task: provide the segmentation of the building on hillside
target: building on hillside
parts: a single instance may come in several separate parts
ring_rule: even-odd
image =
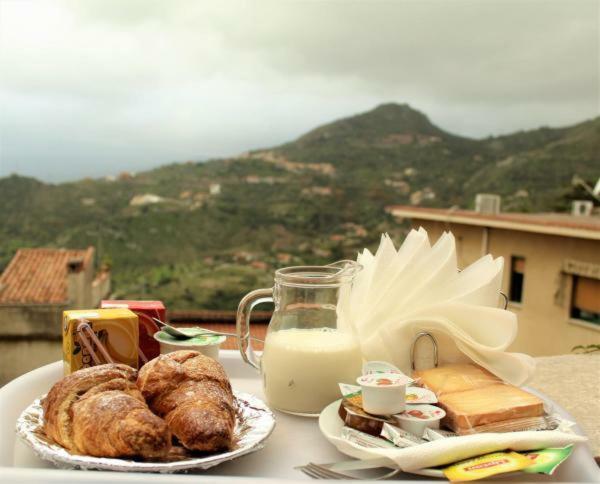
[[[332,194],[332,188],[328,186],[313,186],[305,188],[300,192],[304,195],[312,195],[327,196],[331,196]]]
[[[423,226],[434,241],[445,231],[451,231],[456,238],[459,267],[465,267],[487,253],[504,258],[503,292],[510,298],[508,308],[519,316],[519,335],[510,349],[536,356],[570,353],[575,345],[600,344],[600,217],[590,216],[585,217],[561,214],[483,213],[473,211],[402,206],[392,206],[385,209],[398,219],[409,219],[413,227]]]
[[[144,194],[136,195],[130,200],[129,205],[132,206],[142,206],[151,205],[163,202],[164,200],[163,198],[157,195],[148,193],[149,194]]]
[[[209,191],[210,195],[216,196],[221,194],[221,184],[219,183],[211,183],[209,187]]]
[[[94,247],[83,250],[47,249],[19,249],[0,277],[0,385],[25,372],[42,365],[61,358],[61,327],[62,311],[68,309],[97,307],[101,299],[109,295],[110,287],[110,274],[108,270],[96,271],[94,265]]]

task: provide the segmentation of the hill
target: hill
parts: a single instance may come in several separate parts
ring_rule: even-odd
[[[0,179],[3,202],[0,211],[0,270],[18,247],[39,246],[83,247],[89,244],[97,246],[99,263],[112,264],[116,296],[163,298],[171,307],[234,309],[241,295],[252,288],[269,285],[274,268],[291,264],[322,263],[345,257],[354,257],[356,249],[375,245],[382,230],[399,236],[404,229],[386,216],[384,206],[391,204],[470,207],[477,192],[494,192],[503,195],[503,209],[522,211],[566,209],[565,197],[574,173],[593,182],[600,174],[600,118],[565,128],[547,128],[478,140],[453,135],[434,125],[424,114],[407,105],[385,104],[371,111],[323,125],[289,143],[227,159],[173,164],[142,173],[53,185],[16,175]]]

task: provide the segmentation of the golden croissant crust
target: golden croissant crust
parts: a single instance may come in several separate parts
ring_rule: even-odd
[[[76,453],[102,457],[132,457],[153,458],[165,456],[169,452],[171,445],[171,435],[166,422],[151,412],[136,386],[136,371],[131,367],[120,364],[106,364],[83,369],[65,377],[54,385],[42,403],[44,414],[44,430],[46,435],[70,451]]]
[[[162,355],[147,363],[139,372],[137,384],[151,409],[158,415],[165,419],[171,431],[185,448],[192,450],[211,452],[231,449],[235,424],[235,411],[233,394],[228,377],[220,364],[216,361],[197,352],[184,350]]]

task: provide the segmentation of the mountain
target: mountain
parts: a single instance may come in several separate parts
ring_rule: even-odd
[[[472,139],[453,135],[434,125],[424,114],[405,104],[383,104],[374,110],[317,127],[294,141],[273,148],[252,151],[233,158],[198,163],[192,162],[168,165],[135,175],[124,173],[117,178],[91,179],[55,185],[16,175],[0,179],[2,202],[0,209],[0,270],[18,247],[34,246],[97,247],[98,263],[112,264],[115,296],[163,298],[170,307],[234,309],[241,295],[250,289],[271,284],[272,270],[283,265],[329,262],[344,257],[354,257],[357,249],[375,245],[382,230],[400,237],[405,229],[387,216],[383,207],[390,204],[410,204],[445,207],[454,205],[470,207],[477,192],[493,192],[503,195],[503,210],[538,211],[566,209],[574,173],[592,183],[600,174],[600,118],[564,128],[546,128],[483,139]]]

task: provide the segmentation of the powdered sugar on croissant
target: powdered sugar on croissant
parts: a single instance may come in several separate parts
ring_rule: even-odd
[[[234,398],[229,380],[221,365],[216,361],[197,352],[184,350],[162,355],[149,362],[139,372],[137,384],[151,409],[158,415],[165,419],[173,435],[177,437],[184,447],[193,450],[212,452],[231,449],[235,422]]]

